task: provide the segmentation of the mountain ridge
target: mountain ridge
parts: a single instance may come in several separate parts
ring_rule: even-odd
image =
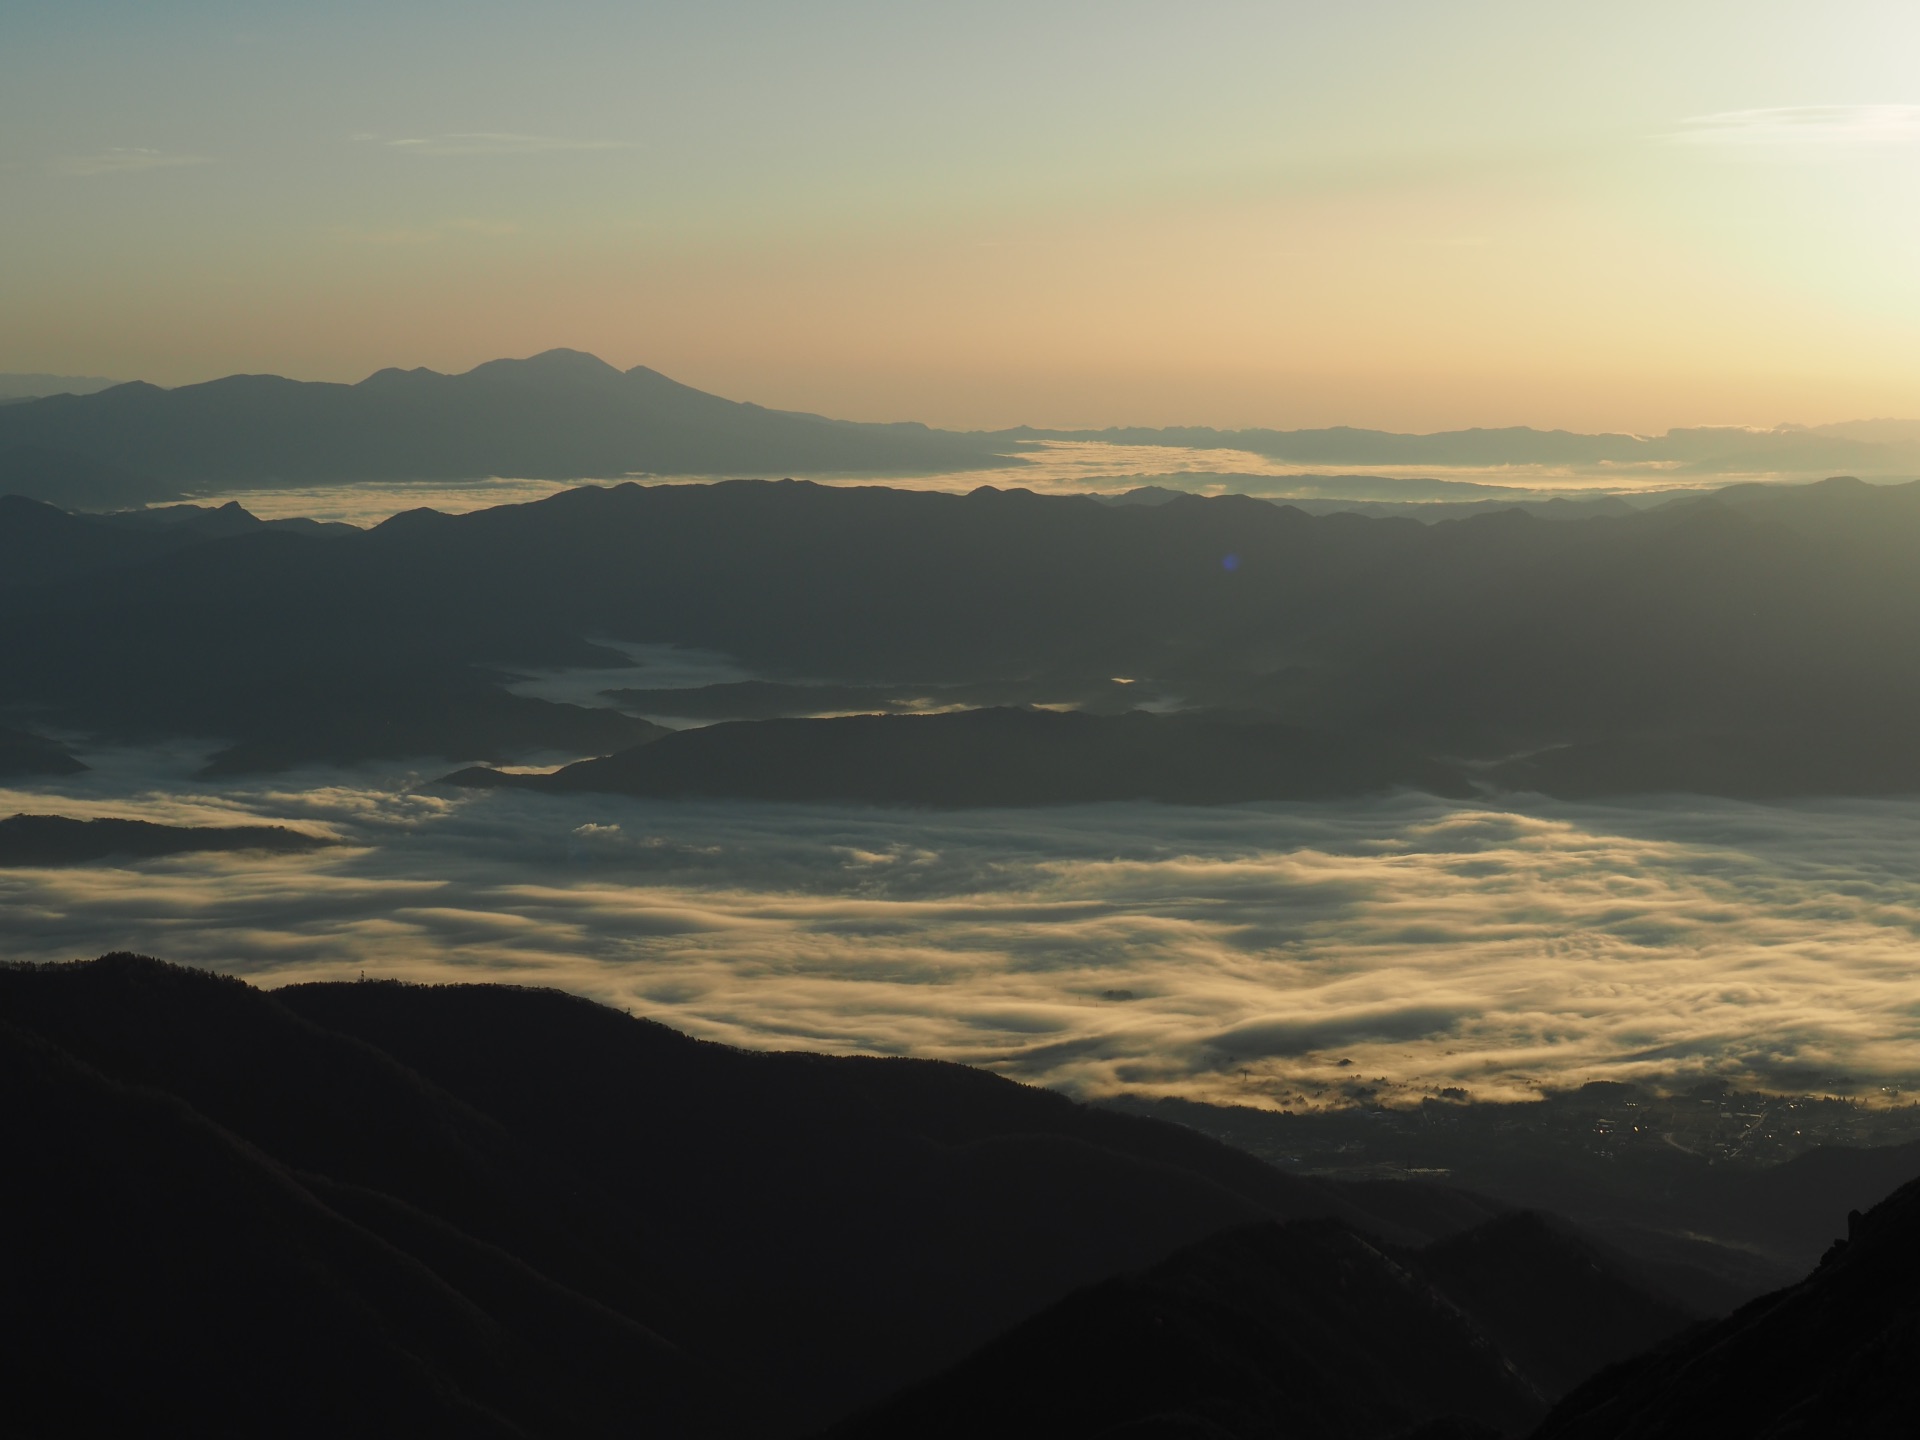
[[[353,384],[293,380],[273,375],[234,375],[169,390],[136,381],[84,396],[57,395],[0,407],[0,470],[11,490],[68,504],[94,494],[63,478],[62,471],[95,465],[137,478],[122,484],[148,500],[250,486],[510,476],[534,478],[618,477],[629,474],[830,473],[915,473],[992,468],[1008,463],[993,441],[918,427],[862,424],[784,412],[713,396],[641,366],[623,372],[579,351],[549,351],[529,358],[492,360],[459,375],[389,367]]]

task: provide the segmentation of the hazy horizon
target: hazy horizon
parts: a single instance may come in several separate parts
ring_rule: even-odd
[[[286,372],[224,372],[185,376],[164,383],[143,375],[114,376],[57,374],[43,370],[0,371],[0,400],[36,398],[53,394],[86,394],[128,383],[152,384],[164,389],[177,389],[253,373],[272,373],[286,379],[354,386],[386,370],[416,368],[455,376],[499,360],[524,360],[555,351],[575,351],[606,362],[604,357],[573,345],[555,344],[524,354],[488,356],[454,370],[437,370],[432,366],[382,365],[358,374],[317,374]],[[1123,417],[1095,422],[1072,422],[1037,416],[986,425],[939,427],[988,433],[1023,428],[1045,431],[1068,430],[1092,433],[1107,430],[1204,428],[1224,430],[1352,428],[1407,434],[1439,434],[1467,430],[1530,429],[1542,431],[1572,429],[1516,419],[1499,424],[1464,423],[1423,431],[1394,431],[1384,426],[1365,426],[1342,420],[1288,427],[1252,422],[1230,424],[1174,419],[1149,423]],[[1854,414],[1814,420],[1787,418],[1770,423],[1705,421],[1677,422],[1654,432],[1615,425],[1599,425],[1589,431],[1571,433],[1620,434],[1652,439],[1675,430],[1718,429],[1764,433],[1800,430],[1849,431],[1879,426],[1920,427],[1920,399],[1915,400],[1913,414]],[[860,419],[869,423],[933,423],[917,415],[867,415],[833,412],[827,418]],[[640,369],[667,373],[643,360],[613,367],[625,371]],[[753,404],[763,403],[757,395],[728,393],[721,398]],[[688,383],[683,377],[669,374],[668,378]],[[36,389],[25,382],[43,382]]]

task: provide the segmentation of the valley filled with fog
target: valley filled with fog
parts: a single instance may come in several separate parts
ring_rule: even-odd
[[[1490,505],[1584,504],[1578,515],[1650,504],[1730,483],[1776,483],[1804,478],[1802,472],[1769,467],[1780,462],[1756,457],[1733,467],[1691,473],[1670,462],[1575,465],[1530,461],[1505,464],[1391,464],[1370,466],[1366,473],[1336,473],[1243,450],[1200,445],[1052,439],[1007,445],[1007,463],[988,468],[919,474],[814,476],[816,480],[964,493],[980,486],[1020,487],[1044,494],[1089,494],[1140,501],[1180,494],[1244,494],[1321,509],[1377,510],[1384,506],[1417,518],[1442,519]],[[651,476],[555,479],[366,482],[218,489],[198,501],[235,502],[264,519],[299,517],[361,525],[376,524],[406,510],[427,506],[450,514],[541,499],[577,485]],[[672,477],[689,484],[729,477]]]
[[[0,813],[112,814],[178,825],[283,824],[336,842],[308,855],[212,854],[0,871],[4,945],[18,959],[60,960],[127,947],[275,985],[319,978],[467,979],[557,986],[736,1045],[944,1057],[1090,1096],[1126,1091],[1285,1107],[1412,1101],[1450,1087],[1498,1100],[1609,1078],[1678,1086],[1717,1076],[1741,1086],[1886,1099],[1920,1080],[1920,981],[1910,961],[1920,914],[1920,801],[1893,799],[1752,804],[1692,798],[1578,805],[1532,797],[1473,804],[1405,792],[1346,802],[1183,807],[1141,803],[961,812],[446,790],[429,768],[373,767],[216,781],[193,777],[203,751],[90,753],[91,772],[0,791]]]

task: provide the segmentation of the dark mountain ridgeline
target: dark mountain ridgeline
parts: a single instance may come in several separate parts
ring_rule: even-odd
[[[623,372],[578,351],[554,350],[527,359],[493,361],[460,375],[387,368],[354,385],[294,381],[271,375],[239,375],[169,390],[135,382],[85,396],[58,395],[0,408],[0,452],[29,448],[74,467],[90,464],[142,476],[164,493],[213,493],[242,486],[478,477],[615,477],[633,473],[671,474],[932,472],[997,466],[1004,445],[909,424],[865,425],[767,409],[711,396],[642,367]],[[55,478],[26,493],[68,505],[82,504],[79,491],[61,492]]]
[[[1293,1178],[1189,1131],[1100,1111],[951,1064],[733,1052],[559,993],[480,986],[307,985],[274,992],[125,956],[72,966],[0,968],[0,1044],[33,1113],[9,1107],[0,1206],[11,1233],[35,1233],[37,1258],[0,1292],[11,1419],[60,1434],[167,1421],[281,1433],[597,1434],[647,1416],[659,1434],[796,1434],[931,1372],[1074,1289],[1238,1224],[1321,1214],[1418,1244],[1492,1212],[1444,1190],[1379,1217],[1340,1188]],[[302,1408],[307,1389],[325,1385],[325,1403]]]
[[[79,731],[226,737],[228,768],[403,754],[520,760],[532,752],[608,753],[658,733],[635,719],[512,696],[501,685],[513,667],[618,663],[589,636],[721,650],[771,679],[871,689],[1043,695],[1075,676],[1097,709],[1114,709],[1113,676],[1135,680],[1142,693],[1461,763],[1480,784],[1582,795],[1668,788],[1735,794],[1886,793],[1919,785],[1905,739],[1920,722],[1920,599],[1908,559],[1920,538],[1920,487],[1833,482],[1795,489],[1746,487],[1627,516],[1548,522],[1510,511],[1439,524],[1303,512],[1241,497],[1184,497],[1150,508],[983,489],[968,496],[785,482],[589,489],[458,517],[413,511],[366,532],[329,538],[274,528],[112,556],[90,535],[35,584],[0,588],[0,704]],[[0,532],[87,523],[40,515],[16,501]]]
[[[0,496],[0,586],[32,586],[126,567],[204,542],[235,536],[271,533],[323,537],[361,533],[355,527],[296,519],[261,521],[234,501],[218,507],[181,505],[99,514],[74,513],[18,495]]]
[[[52,449],[32,443],[8,444],[0,440],[0,497],[17,496],[77,509],[106,511],[174,499],[181,493],[177,486],[158,481],[122,464],[63,449]],[[31,401],[0,406],[0,413],[25,407]]]
[[[1837,1241],[1818,1269],[1798,1285],[1753,1302],[1725,1319],[1596,1376],[1565,1399],[1538,1430],[1534,1440],[1652,1440],[1712,1434],[1784,1440],[1790,1437],[1845,1436],[1873,1440],[1911,1435],[1920,1406],[1920,1369],[1913,1360],[1920,1335],[1920,1180],[1907,1185],[1863,1215],[1850,1215],[1846,1238]]]
[[[8,1070],[7,1167],[0,1167],[0,1208],[13,1235],[31,1234],[0,1291],[0,1362],[9,1395],[7,1428],[23,1434],[141,1433],[493,1435],[624,1433],[636,1408],[658,1414],[667,1429],[702,1434],[696,1417],[724,1418],[725,1398],[704,1395],[699,1369],[644,1327],[527,1265],[524,1255],[632,1274],[632,1251],[590,1207],[539,1181],[540,1166],[487,1122],[372,1050],[305,1024],[249,987],[121,958],[86,967],[0,971],[0,1063]],[[552,1236],[586,1237],[568,1252]]]
[[[1540,1419],[1549,1403],[1602,1365],[1623,1360],[1689,1327],[1694,1317],[1647,1292],[1607,1255],[1541,1217],[1522,1213],[1501,1217],[1421,1250],[1383,1246],[1332,1220],[1261,1225],[1210,1237],[1138,1276],[1119,1277],[1083,1291],[1000,1337],[954,1369],[829,1432],[835,1440],[913,1436],[1093,1437],[1132,1432],[1253,1438],[1274,1435],[1385,1440],[1440,1417],[1455,1417],[1485,1434],[1518,1434]]]
[[[105,389],[124,382],[101,377],[83,377],[34,372],[0,372],[0,402],[9,402],[55,394],[85,394]]]
[[[360,527],[340,522],[324,522],[298,516],[263,521],[233,500],[219,505],[176,504],[110,512],[84,517],[115,528],[164,533],[180,544],[263,530],[277,530],[322,537],[360,534]]]
[[[259,851],[282,854],[303,853],[333,843],[325,838],[277,826],[177,826],[124,818],[82,819],[56,815],[18,813],[0,820],[0,867],[70,865],[117,857],[139,859],[208,851]]]
[[[0,968],[0,1066],[8,1084],[0,1220],[24,1236],[0,1292],[0,1377],[20,1433],[187,1433],[788,1436],[834,1423],[840,1435],[1126,1433],[1354,1437],[1518,1433],[1572,1382],[1688,1323],[1643,1267],[1555,1222],[1421,1182],[1353,1184],[1292,1177],[1184,1128],[1094,1108],[947,1063],[737,1052],[555,992],[490,986],[300,985],[276,992],[124,955],[81,964]],[[1812,1280],[1692,1337],[1586,1382],[1549,1421],[1550,1434],[1614,1434],[1673,1403],[1701,1434],[1693,1393],[1720,1384],[1838,1404],[1837,1367],[1852,1366],[1867,1402],[1912,1380],[1884,1342],[1913,1316],[1911,1187],[1857,1228],[1854,1243]]]
[[[0,703],[112,739],[219,736],[229,742],[209,766],[214,774],[383,758],[487,756],[499,763],[543,752],[602,753],[664,733],[660,727],[607,709],[558,704],[510,694],[497,673],[475,667],[485,649],[449,656],[446,642],[458,634],[401,575],[379,590],[366,576],[365,531],[301,520],[261,521],[234,503],[98,516],[71,514],[35,501],[0,498],[0,612],[17,622],[0,649],[27,669],[0,680]],[[590,659],[602,653],[579,642],[547,639],[547,653]],[[17,747],[21,765],[53,748],[27,734]],[[502,623],[501,644],[512,647],[516,626]]]
[[[993,467],[1033,442],[1052,439],[1243,450],[1294,463],[1337,466],[1665,466],[1695,473],[1815,473],[1838,470],[1882,476],[1912,474],[1920,465],[1920,447],[1909,427],[1864,425],[1753,431],[1731,428],[1682,429],[1654,437],[1506,428],[1417,435],[1353,429],[1223,431],[1203,428],[946,432],[915,424],[855,424],[720,399],[641,367],[622,372],[589,355],[561,348],[525,359],[493,360],[461,375],[389,368],[350,386],[244,374],[169,390],[138,382],[113,386],[34,376],[0,412],[0,493],[19,493],[73,507],[108,508],[242,486],[493,476],[614,477],[630,474],[923,473]]]
[[[1430,1174],[1513,1207],[1557,1213],[1627,1255],[1657,1284],[1699,1310],[1720,1312],[1793,1281],[1813,1265],[1831,1240],[1837,1215],[1881,1200],[1920,1170],[1920,1142],[1912,1142],[1912,1122],[1894,1113],[1863,1135],[1861,1109],[1844,1101],[1734,1094],[1711,1085],[1674,1097],[1604,1081],[1526,1103],[1427,1101],[1411,1108],[1379,1111],[1354,1098],[1343,1108],[1295,1113],[1159,1098],[1117,1097],[1109,1105],[1191,1126],[1290,1171],[1325,1175]],[[1761,1129],[1783,1134],[1773,1147],[1746,1143]]]

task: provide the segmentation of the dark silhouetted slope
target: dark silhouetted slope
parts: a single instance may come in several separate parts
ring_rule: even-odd
[[[69,514],[53,505],[16,495],[0,496],[0,586],[32,586],[137,564],[171,548],[160,536],[134,533],[99,523],[97,519]]]
[[[1409,1266],[1461,1308],[1540,1394],[1557,1398],[1604,1366],[1623,1360],[1685,1328],[1698,1317],[1663,1295],[1644,1267],[1601,1248],[1560,1221],[1536,1212],[1515,1212],[1438,1242],[1404,1258]]]
[[[1011,1325],[1106,1275],[1142,1268],[1203,1237],[1263,1219],[1329,1215],[1409,1244],[1432,1240],[1490,1212],[1470,1198],[1435,1190],[1376,1214],[1356,1193],[1287,1175],[1187,1130],[1094,1109],[955,1065],[731,1051],[560,993],[483,986],[311,985],[274,992],[122,955],[82,965],[0,968],[0,1020],[54,1070],[35,1084],[74,1092],[7,1119],[9,1217],[46,1241],[5,1323],[16,1330],[49,1305],[56,1274],[85,1271],[87,1304],[166,1331],[140,1363],[185,1377],[150,1394],[110,1384],[118,1341],[90,1348],[69,1311],[50,1332],[66,1381],[31,1391],[34,1406],[57,1407],[68,1386],[97,1386],[125,1418],[219,1428],[227,1405],[267,1405],[277,1392],[266,1378],[221,1387],[229,1364],[270,1371],[280,1305],[300,1311],[289,1337],[317,1332],[315,1367],[351,1363],[366,1372],[319,1407],[314,1427],[392,1433],[495,1434],[464,1414],[479,1406],[534,1434],[595,1434],[617,1414],[659,1433],[791,1434],[819,1425],[951,1363]],[[150,1133],[137,1150],[89,1135],[87,1087],[138,1093],[175,1122],[125,1121]],[[422,1421],[424,1399],[378,1367],[393,1346],[417,1358],[455,1418]],[[95,1254],[79,1255],[114,1210],[150,1197]],[[294,1365],[276,1394],[290,1407],[318,1380]],[[429,1304],[383,1276],[387,1264],[454,1319],[392,1308]],[[229,1351],[216,1342],[248,1325],[253,1333]],[[175,1304],[190,1324],[161,1324]]]
[[[1329,1220],[1262,1225],[1209,1238],[1148,1271],[1087,1289],[990,1344],[961,1366],[832,1431],[834,1437],[973,1436],[1089,1437],[1134,1434],[1360,1440],[1397,1436],[1447,1416],[1501,1434],[1515,1434],[1543,1414],[1546,1402],[1598,1368],[1675,1334],[1692,1318],[1643,1289],[1594,1248],[1537,1216],[1501,1218],[1424,1250],[1396,1252]]]
[[[38,372],[0,372],[0,402],[64,393],[77,394],[93,393],[123,382],[105,378],[62,375]]]
[[[1342,1215],[1354,1223],[1406,1235],[1409,1217],[1376,1220],[1340,1191],[1289,1177],[1177,1127],[1146,1126],[964,1068],[927,1062],[740,1053],[691,1040],[566,997],[477,987],[435,990],[302,986],[281,993],[283,1002],[325,1026],[364,1038],[520,1133],[559,1153],[612,1194],[641,1197],[670,1234],[726,1237],[689,1261],[727,1317],[729,1343],[760,1357],[768,1382],[785,1388],[817,1423],[951,1359],[1081,1284],[1152,1261],[1194,1238],[1260,1216]],[[1444,1204],[1430,1220],[1450,1227],[1454,1212]]]
[[[0,1167],[0,1215],[12,1240],[0,1300],[0,1382],[6,1387],[6,1431],[21,1435],[142,1434],[488,1436],[624,1434],[642,1407],[682,1434],[691,1385],[685,1360],[640,1327],[526,1272],[508,1257],[410,1214],[409,1224],[435,1233],[399,1246],[353,1212],[389,1203],[298,1174],[171,1094],[115,1079],[11,1021],[0,1019],[0,1064],[9,1103],[1,1126],[9,1164]]]
[[[1598,1083],[1531,1102],[1461,1104],[1432,1100],[1412,1110],[1287,1113],[1166,1098],[1109,1102],[1129,1110],[1186,1124],[1291,1170],[1327,1175],[1355,1172],[1445,1173],[1450,1183],[1517,1209],[1551,1212],[1630,1259],[1648,1280],[1702,1313],[1724,1313],[1799,1277],[1816,1262],[1849,1210],[1875,1205],[1920,1171],[1920,1143],[1866,1147],[1826,1143],[1783,1160],[1748,1156],[1726,1141],[1751,1128],[1813,1136],[1829,1124],[1815,1109],[1843,1112],[1852,1107],[1752,1095],[1730,1097],[1706,1087],[1690,1096],[1663,1096],[1618,1084]],[[1842,1134],[1851,1127],[1836,1113],[1831,1126]]]
[[[1920,1182],[1913,1182],[1850,1223],[1848,1236],[1806,1281],[1752,1303],[1713,1326],[1596,1377],[1565,1400],[1536,1432],[1536,1440],[1660,1440],[1664,1437],[1723,1435],[1761,1440],[1837,1436],[1876,1440],[1912,1435],[1920,1407]]]
[[[0,866],[37,866],[78,864],[113,857],[136,859],[195,852],[253,850],[283,854],[303,853],[332,843],[322,837],[275,826],[176,826],[125,818],[84,819],[55,815],[18,813],[0,820]]]
[[[177,498],[181,490],[175,485],[156,480],[130,466],[65,449],[54,449],[36,444],[7,444],[0,440],[0,496],[24,497],[77,509],[108,510]],[[20,404],[0,406],[0,414],[23,408]]]
[[[17,495],[0,496],[0,586],[34,586],[128,568],[207,541],[269,532],[313,536],[358,534],[354,527],[299,520],[261,521],[234,501],[218,508],[183,505],[99,515],[70,513],[53,505]]]

